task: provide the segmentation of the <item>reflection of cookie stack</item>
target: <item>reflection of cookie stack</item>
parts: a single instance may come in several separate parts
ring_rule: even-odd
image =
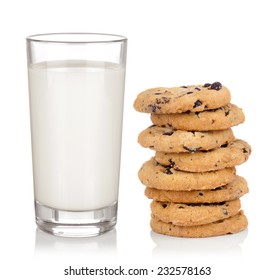
[[[246,180],[236,174],[235,166],[244,163],[248,158],[251,152],[249,144],[242,140],[235,139],[231,127],[244,122],[244,115],[241,109],[230,103],[230,91],[218,82],[211,84],[170,88],[156,88],[147,90],[139,94],[134,104],[135,109],[140,112],[151,113],[152,126],[140,133],[138,141],[142,146],[156,151],[155,156],[143,164],[139,172],[139,178],[146,187],[145,194],[148,198],[153,199],[151,206],[152,215],[151,226],[155,232],[174,236],[189,237],[204,237],[222,235],[241,231],[247,227],[247,220],[242,210],[239,198],[248,192]]]

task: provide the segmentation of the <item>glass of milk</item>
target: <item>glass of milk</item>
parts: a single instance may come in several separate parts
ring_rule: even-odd
[[[30,113],[33,168],[34,194],[36,221],[39,228],[55,235],[69,237],[82,237],[98,235],[114,228],[117,217],[121,143],[126,57],[127,39],[123,36],[107,34],[83,33],[56,33],[28,36],[27,43]]]

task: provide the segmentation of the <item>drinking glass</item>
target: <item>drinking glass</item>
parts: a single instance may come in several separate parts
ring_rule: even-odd
[[[52,34],[40,34],[27,37],[27,48],[29,92],[34,192],[36,223],[40,229],[58,236],[76,237],[95,236],[114,228],[117,217],[123,109],[127,40],[124,36],[108,34],[86,33],[56,33]]]

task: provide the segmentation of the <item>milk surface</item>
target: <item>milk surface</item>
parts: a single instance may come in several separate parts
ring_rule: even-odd
[[[119,180],[120,153],[125,69],[115,64],[101,62],[83,61],[55,61],[29,65],[29,82],[33,162],[35,200],[49,207],[65,210],[88,211],[108,206],[117,201]]]

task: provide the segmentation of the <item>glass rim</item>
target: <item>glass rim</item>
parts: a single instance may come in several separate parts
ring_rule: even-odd
[[[105,43],[126,42],[127,38],[124,36],[115,34],[101,33],[79,32],[64,32],[62,33],[47,33],[37,34],[31,35],[26,38],[27,42],[53,43],[75,44]],[[66,39],[67,38],[71,38],[73,37],[76,39]],[[81,41],[80,38],[81,37],[83,38]],[[87,39],[84,40],[84,36]],[[65,39],[62,39],[63,36]]]

